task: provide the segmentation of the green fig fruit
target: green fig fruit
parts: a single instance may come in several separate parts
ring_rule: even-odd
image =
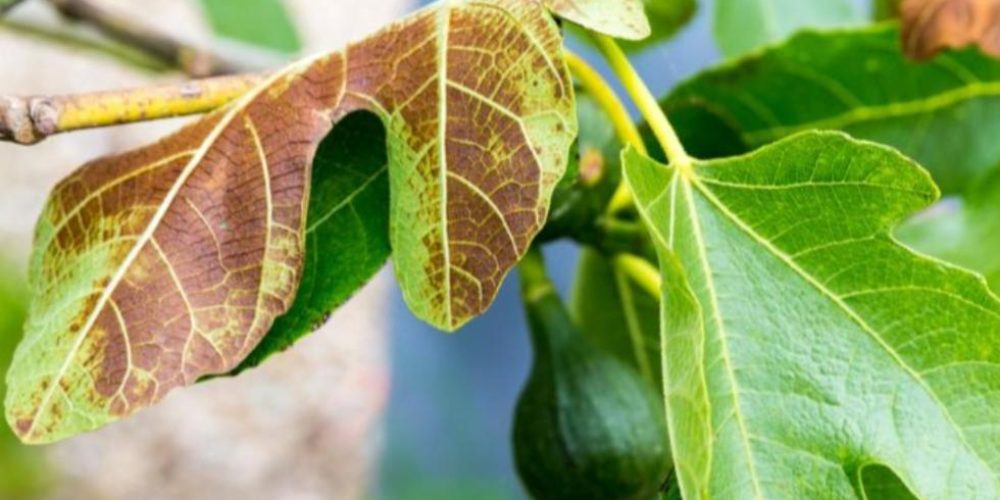
[[[672,466],[662,400],[650,383],[640,377],[634,369],[588,343],[577,331],[563,303],[545,274],[540,255],[530,252],[522,264],[522,285],[534,350],[534,362],[530,375],[517,404],[513,433],[515,457],[519,475],[531,494],[538,499],[645,499],[654,497],[668,475]]]

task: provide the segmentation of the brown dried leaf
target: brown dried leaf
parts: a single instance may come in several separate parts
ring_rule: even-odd
[[[506,273],[522,255],[545,221],[552,190],[564,171],[570,145],[576,133],[572,88],[561,54],[561,34],[538,0],[455,0],[419,12],[342,51],[298,63],[265,82],[236,103],[155,144],[86,164],[56,187],[39,222],[30,278],[33,296],[26,332],[8,375],[7,420],[25,442],[49,442],[98,427],[158,401],[174,387],[191,384],[206,375],[229,372],[244,359],[294,299],[303,261],[303,237],[312,160],[319,142],[339,119],[359,109],[377,113],[387,125],[392,197],[391,235],[398,275],[407,300],[418,315],[444,328],[453,329],[489,307]]]
[[[903,27],[902,36],[905,53],[911,58],[924,61],[943,49],[964,47],[976,43],[986,53],[1000,58],[1000,0],[904,0],[901,6],[901,15]]]

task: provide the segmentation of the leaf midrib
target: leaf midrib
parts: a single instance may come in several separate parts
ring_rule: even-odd
[[[960,87],[923,99],[897,102],[879,105],[857,107],[847,112],[819,120],[793,125],[768,127],[748,132],[739,132],[746,143],[754,145],[766,143],[802,130],[811,129],[842,129],[857,124],[904,117],[914,115],[925,115],[978,98],[1000,96],[1000,82],[977,82]]]
[[[71,209],[62,216],[59,221],[50,231],[46,239],[37,244],[39,254],[46,254],[59,232],[91,202],[99,198],[112,189],[130,180],[169,165],[175,161],[195,154],[197,150],[188,149],[138,167],[116,178],[112,181],[102,185],[86,196]]]
[[[782,251],[773,245],[733,212],[706,187],[702,183],[696,176],[692,175],[688,180],[698,191],[708,201],[736,226],[771,253],[833,303],[864,331],[874,339],[886,352],[927,394],[938,406],[959,437],[962,443],[980,462],[987,470],[991,471],[995,484],[1000,490],[1000,479],[980,453],[970,445],[962,429],[954,420],[947,406],[943,404],[919,374],[903,360],[900,356],[866,321],[835,293],[827,288]],[[907,485],[913,478],[906,478]],[[699,250],[704,249],[699,245]]]
[[[694,203],[689,176],[694,174],[682,175],[679,169],[675,169],[675,183],[681,183],[688,212],[694,234],[695,241],[698,251],[698,258],[701,262],[711,306],[712,319],[715,323],[722,346],[722,357],[731,389],[731,395],[734,406],[733,410],[742,438],[748,469],[754,490],[754,498],[760,500],[764,498],[761,491],[761,487],[751,449],[750,435],[745,424],[739,399],[739,389],[730,357],[725,325],[721,317],[714,281],[714,276],[705,251],[706,247],[700,221],[697,216],[697,210]],[[674,226],[673,219],[677,217],[674,211],[671,218],[671,231]],[[676,198],[675,193],[670,198]],[[710,450],[715,446],[709,445]]]
[[[386,163],[377,170],[368,176],[358,187],[353,190],[339,203],[321,216],[315,221],[308,226],[305,232],[307,236],[312,235],[321,226],[326,223],[329,219],[348,206],[353,204],[354,200],[380,177],[388,171],[388,164]]]
[[[448,68],[449,37],[453,0],[445,0],[438,13],[437,18],[438,45],[437,68],[439,110],[438,117],[438,155],[439,211],[442,253],[444,263],[443,276],[443,283],[445,323],[450,326],[454,324],[451,279],[451,254],[448,226],[448,163],[446,138],[448,119],[448,101],[447,92],[449,75]]]
[[[439,110],[438,137],[439,165],[438,180],[440,188],[439,212],[443,262],[443,291],[445,299],[445,324],[455,326],[455,314],[453,309],[451,275],[454,270],[468,279],[475,276],[452,262],[450,245],[447,189],[449,176],[456,175],[448,170],[447,153],[448,89],[452,88],[464,93],[503,114],[515,122],[521,130],[526,146],[530,152],[538,170],[537,197],[543,200],[543,164],[525,126],[524,119],[491,98],[450,79],[448,58],[452,11],[458,0],[443,0],[436,17],[438,46],[437,67]],[[563,93],[568,92],[558,67],[540,42],[521,20],[515,17],[506,9],[492,3],[480,1],[465,1],[466,6],[490,9],[508,18],[529,41],[534,49],[544,60]],[[487,203],[497,214],[517,255],[523,252],[512,233],[507,218],[483,191],[462,176],[459,181]],[[477,286],[482,287],[478,279],[473,279]]]
[[[269,162],[258,132],[250,117],[244,115],[244,125],[251,135],[255,149],[258,155],[263,181],[263,189],[265,196],[265,208],[267,213],[265,230],[264,253],[262,260],[260,283],[258,287],[256,305],[253,313],[253,317],[247,332],[243,337],[238,353],[242,354],[250,340],[250,334],[257,326],[257,322],[261,317],[261,313],[264,308],[265,284],[265,267],[271,257],[271,246],[273,237],[274,213],[274,203],[271,185],[271,172]],[[193,334],[195,323],[192,313],[192,320],[191,333]],[[306,204],[302,203],[303,210]],[[224,356],[222,361],[226,362]]]

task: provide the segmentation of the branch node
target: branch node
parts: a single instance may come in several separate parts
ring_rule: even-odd
[[[48,136],[58,132],[58,123],[59,111],[56,106],[51,100],[43,98],[36,98],[31,100],[28,106],[31,120],[36,131],[43,136]]]
[[[188,81],[180,85],[179,92],[180,96],[185,99],[194,99],[202,96],[204,90],[202,85],[194,81]]]
[[[0,102],[0,135],[16,143],[25,145],[37,143],[43,138],[37,132],[32,121],[28,104],[23,98],[15,97],[1,97]]]

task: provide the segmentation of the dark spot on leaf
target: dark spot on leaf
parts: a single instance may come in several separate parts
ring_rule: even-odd
[[[32,425],[34,420],[27,418],[22,418],[17,420],[15,426],[18,434],[22,436],[28,432]]]

